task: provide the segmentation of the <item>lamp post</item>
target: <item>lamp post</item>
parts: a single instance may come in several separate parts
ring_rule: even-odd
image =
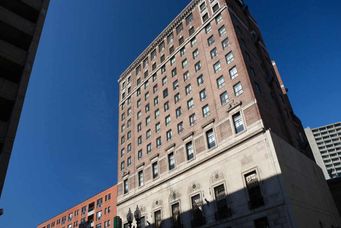
[[[141,224],[141,212],[138,206],[137,206],[135,211],[134,213],[135,221],[136,219],[137,228],[140,228],[141,226],[140,222]]]
[[[130,208],[129,209],[127,216],[127,219],[129,227],[130,228],[132,227],[133,217],[133,215]]]

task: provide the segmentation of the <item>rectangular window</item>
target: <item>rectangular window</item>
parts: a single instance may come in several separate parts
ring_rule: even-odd
[[[168,95],[168,89],[167,88],[163,90],[163,98],[166,98]]]
[[[183,122],[181,122],[177,124],[177,129],[179,135],[183,130]]]
[[[260,185],[258,180],[258,176],[255,170],[251,172],[244,175],[246,186],[249,198],[249,207],[250,209],[254,209],[264,205],[264,200],[261,191]]]
[[[156,141],[156,147],[159,148],[162,146],[161,136],[157,138]]]
[[[217,86],[219,89],[223,87],[225,83],[224,77],[222,76],[221,76],[215,81],[217,82]]]
[[[154,214],[154,222],[155,228],[161,228],[161,220],[162,222],[161,214],[161,210],[157,210],[159,211],[155,211]]]
[[[183,76],[183,80],[186,81],[189,79],[189,72],[188,71],[184,73]]]
[[[190,24],[193,20],[193,15],[191,12],[186,18],[186,25]]]
[[[181,23],[176,27],[176,31],[177,35],[183,30],[183,24]]]
[[[152,149],[152,146],[150,142],[147,146],[147,153],[150,153]]]
[[[123,183],[124,187],[124,194],[128,193],[129,190],[128,185],[128,179],[125,179]]]
[[[209,46],[212,46],[210,45],[214,44],[215,40],[213,35],[211,35],[207,40]]]
[[[176,203],[171,206],[172,214],[172,227],[180,227],[178,228],[182,227],[181,223],[180,214],[180,207],[179,203]]]
[[[210,31],[211,33],[212,28],[210,23],[205,26],[205,31],[207,35]]]
[[[165,125],[167,126],[171,123],[171,119],[170,115],[169,115],[165,117]]]
[[[199,53],[198,49],[197,49],[195,50],[194,50],[192,54],[194,60],[195,59],[198,57]]]
[[[202,109],[202,113],[204,118],[208,117],[210,114],[210,110],[208,105],[205,105]]]
[[[212,9],[214,13],[218,11],[219,10],[219,6],[217,2],[212,8]]]
[[[167,43],[169,44],[173,42],[174,38],[173,33],[170,33],[167,37]]]
[[[174,153],[173,152],[169,154],[168,155],[168,164],[169,170],[173,170],[175,167],[175,162]]]
[[[183,57],[181,56],[185,55],[185,47],[184,47],[180,49],[180,56]]]
[[[210,52],[211,59],[215,58],[217,55],[217,49],[215,48],[213,48]]]
[[[168,130],[166,133],[166,137],[167,141],[170,141],[172,138],[172,130]]]
[[[192,126],[195,124],[196,120],[196,117],[194,112],[193,115],[192,113],[189,117],[189,121],[191,127]]]
[[[186,146],[186,150],[187,160],[192,160],[194,158],[193,143],[191,142],[187,142],[185,148]]]
[[[141,159],[143,155],[143,154],[142,150],[139,150],[138,153],[138,159]]]
[[[206,5],[204,1],[203,3],[201,3],[199,7],[201,12],[205,10],[206,9]]]
[[[182,62],[182,68],[186,68],[188,64],[187,58],[186,60],[185,58]]]
[[[174,96],[174,100],[176,104],[180,99],[180,94],[178,93]]]
[[[192,88],[191,84],[189,84],[185,87],[185,91],[186,95],[188,95],[192,92]]]
[[[181,111],[181,107],[178,107],[176,110],[176,118],[179,118],[181,116],[182,112]]]
[[[210,149],[216,146],[216,142],[215,135],[213,129],[211,129],[206,132],[206,137],[208,148],[209,149]]]
[[[173,83],[173,90],[175,90],[179,87],[178,80],[175,80]]]
[[[237,114],[234,114],[232,118],[233,118],[233,122],[236,135],[237,134],[245,130],[242,117],[240,113],[235,113]]]
[[[201,68],[201,62],[200,61],[196,63],[195,66],[195,71],[198,72]]]
[[[222,48],[224,49],[228,47],[229,46],[229,42],[228,38],[227,38],[223,40],[222,43]]]
[[[236,66],[235,66],[229,70],[229,74],[231,79],[233,79],[237,77],[238,76],[238,72]]]
[[[226,34],[226,29],[224,25],[222,26],[218,29],[218,31],[220,36],[222,36]]]
[[[175,56],[173,56],[170,60],[170,65],[172,66],[175,62]]]
[[[191,197],[192,209],[192,216],[191,227],[198,227],[202,226],[206,223],[205,218],[202,211],[202,202],[200,194],[198,194]]]
[[[192,38],[190,42],[191,42],[191,47],[195,46],[197,42],[196,37]]]
[[[204,89],[199,92],[200,101],[202,101],[206,99],[207,95],[206,94],[206,90]]]
[[[209,18],[208,13],[205,13],[202,17],[203,22],[206,22]]]
[[[203,75],[201,75],[197,77],[197,82],[198,86],[202,85],[204,82]]]
[[[142,170],[138,172],[138,183],[139,187],[143,186],[144,184],[144,180],[143,171]]]
[[[188,110],[189,110],[194,107],[194,102],[193,98],[189,99],[187,102],[187,106]]]
[[[177,70],[178,69],[174,68],[171,73],[172,77],[176,76],[177,74]]]
[[[221,14],[218,14],[215,18],[216,24],[219,24],[223,19]]]
[[[158,169],[158,162],[154,162],[152,165],[152,175],[154,179],[157,177],[158,177],[158,172],[159,174]]]
[[[235,96],[238,96],[242,94],[243,93],[243,89],[241,83],[239,82],[233,86]]]
[[[214,188],[215,199],[216,203],[216,210],[215,217],[218,221],[219,220],[223,219],[231,215],[227,203],[226,197],[225,188],[223,184],[220,185]]]
[[[192,36],[195,32],[195,28],[192,26],[189,30],[189,36]]]
[[[160,132],[160,122],[158,122],[157,124],[156,122],[155,129],[156,133]]]
[[[228,53],[225,57],[227,64],[229,64],[233,62],[234,60],[234,56],[232,52],[232,51]]]
[[[216,73],[221,71],[221,66],[220,61],[219,61],[215,63],[213,67],[214,68],[214,72]]]
[[[229,101],[228,93],[225,91],[221,94],[220,95],[220,99],[221,105],[226,105]]]

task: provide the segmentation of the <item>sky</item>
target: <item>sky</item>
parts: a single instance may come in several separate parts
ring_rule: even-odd
[[[0,227],[12,228],[33,227],[114,184],[116,180],[116,166],[118,122],[118,77],[129,65],[187,4],[190,0],[132,0],[128,1],[108,0],[51,0],[49,9],[31,77],[16,137],[0,205],[5,210],[4,215],[0,217]],[[340,13],[341,1],[333,0],[327,2],[320,0],[307,0],[303,1],[291,0],[247,0],[249,8],[259,25],[271,56],[276,61],[285,84],[289,90],[289,95],[295,112],[302,120],[304,127],[314,127],[340,121],[341,113],[341,57],[341,44]]]

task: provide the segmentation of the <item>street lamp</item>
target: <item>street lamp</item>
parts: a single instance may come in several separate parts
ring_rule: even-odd
[[[135,221],[136,219],[137,228],[140,228],[141,226],[140,221],[141,223],[141,212],[138,206],[137,206],[135,212],[134,213]]]
[[[127,220],[130,228],[132,227],[133,217],[133,215],[130,208],[129,209],[127,216]]]

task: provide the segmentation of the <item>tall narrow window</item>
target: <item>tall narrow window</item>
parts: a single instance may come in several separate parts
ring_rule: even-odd
[[[241,83],[239,82],[233,86],[234,91],[235,95],[235,96],[239,96],[243,93],[243,89]]]
[[[246,185],[249,198],[249,207],[250,209],[254,209],[264,205],[264,200],[261,191],[260,185],[258,180],[258,176],[255,170],[251,172],[244,175]]]
[[[219,60],[218,62],[216,62],[213,66],[215,74],[216,73],[220,71],[221,71],[221,65]]]
[[[193,143],[192,142],[188,142],[187,144],[186,142],[186,150],[187,160],[192,160],[194,157],[193,147]]]
[[[223,184],[220,185],[214,188],[215,197],[216,205],[216,211],[215,216],[216,220],[224,219],[225,218],[229,216],[230,216],[230,211],[227,204],[226,197],[225,188]]]
[[[202,207],[202,202],[200,194],[198,194],[191,197],[192,207],[192,216],[191,227],[199,227],[205,224],[206,222],[205,218],[203,214]]]
[[[158,172],[159,174],[158,167],[158,162],[154,162],[152,165],[152,174],[153,178],[159,177],[158,176]]]
[[[221,105],[226,105],[229,101],[228,93],[225,91],[221,94],[220,95],[220,99]]]
[[[235,66],[229,70],[229,74],[231,79],[233,79],[237,77],[238,75],[237,67]]]
[[[154,214],[154,220],[155,228],[161,228],[161,210],[157,210],[159,211],[155,211]]]
[[[206,132],[206,137],[208,148],[209,149],[210,149],[216,146],[216,142],[215,135],[213,129],[211,129]]]
[[[173,170],[175,167],[175,162],[174,153],[173,152],[169,154],[168,155],[168,164],[169,170]]]
[[[202,109],[202,113],[204,118],[208,117],[210,114],[210,110],[208,105],[205,105]]]
[[[235,113],[237,114],[234,114],[232,118],[233,118],[233,122],[236,135],[237,134],[245,130],[242,117],[240,113]]]
[[[125,179],[123,183],[124,187],[124,194],[128,193],[129,190],[128,185],[128,179]]]
[[[142,170],[138,172],[138,183],[139,187],[143,186],[144,184],[144,180],[143,171]]]
[[[234,59],[234,55],[233,55],[232,51],[228,53],[225,57],[227,64],[228,64],[232,63]]]
[[[171,206],[172,212],[172,219],[173,227],[181,227],[180,211],[180,207],[179,203],[176,203]]]

